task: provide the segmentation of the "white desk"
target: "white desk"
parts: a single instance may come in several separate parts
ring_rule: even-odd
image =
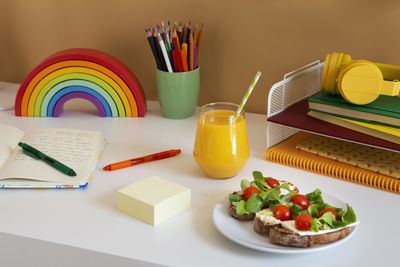
[[[97,114],[72,111],[65,112],[60,118],[37,118],[15,117],[12,111],[0,111],[0,123],[14,125],[26,131],[42,127],[67,127],[102,131],[108,142],[91,184],[84,190],[0,190],[0,266],[152,266],[156,264],[175,266],[307,266],[380,266],[399,266],[398,241],[400,237],[400,199],[398,195],[272,163],[264,160],[266,115],[247,114],[251,151],[251,157],[244,169],[236,177],[225,180],[212,180],[205,178],[194,161],[192,153],[197,115],[185,120],[170,120],[162,117],[155,102],[150,102],[146,118],[99,118]],[[300,187],[318,187],[324,192],[332,194],[352,205],[362,223],[353,238],[339,246],[316,253],[296,255],[272,254],[248,249],[230,241],[220,234],[213,225],[211,213],[214,205],[232,191],[237,190],[241,179],[250,177],[253,170],[260,170],[266,175],[287,179]],[[116,210],[116,191],[134,181],[155,175],[177,182],[192,189],[192,208],[155,227],[132,218]],[[170,148],[182,148],[183,154],[173,158],[110,172],[101,171],[101,167],[109,163]]]

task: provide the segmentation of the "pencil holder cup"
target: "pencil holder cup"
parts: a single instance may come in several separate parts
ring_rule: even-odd
[[[157,69],[157,85],[158,95],[162,113],[166,118],[175,119],[182,119],[187,118],[193,115],[197,106],[200,83],[200,68],[194,69],[196,70],[185,72],[166,72]]]

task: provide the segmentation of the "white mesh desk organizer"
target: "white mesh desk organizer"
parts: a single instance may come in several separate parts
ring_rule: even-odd
[[[324,64],[318,60],[284,75],[284,79],[271,87],[268,98],[267,117],[270,117],[283,111],[289,106],[316,93],[320,90],[319,84]],[[267,122],[267,148],[279,143],[299,131],[299,130],[291,127],[270,122]]]
[[[386,153],[393,153],[389,156],[399,157],[400,145],[379,139],[370,141],[371,137],[364,143],[364,139],[359,133],[344,128],[340,131],[332,125],[307,116],[308,104],[306,99],[320,91],[320,81],[324,65],[318,60],[285,75],[283,80],[273,85],[270,90],[268,99],[267,116],[269,120],[267,124],[267,140],[266,159],[278,163],[354,182],[389,191],[400,193],[400,180],[393,175],[388,175],[382,171],[384,167],[378,170],[373,170],[369,168],[362,170],[359,165],[341,161],[336,158],[324,159],[321,154],[304,152],[298,152],[298,144],[302,143],[307,139],[316,139],[316,135],[329,137],[335,147],[339,141],[332,141],[337,140],[351,141],[352,145],[358,144],[361,150],[380,148]],[[395,166],[395,172],[400,173],[400,163],[395,162],[391,164]],[[378,162],[377,166],[390,165],[383,160]],[[348,157],[348,153],[343,150],[339,152]],[[290,120],[283,119],[284,116]]]

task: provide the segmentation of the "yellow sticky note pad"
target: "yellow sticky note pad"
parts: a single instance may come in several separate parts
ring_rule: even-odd
[[[162,222],[176,214],[181,212],[189,208],[191,203],[191,190],[188,188],[170,181],[154,176],[136,182],[119,190],[117,198],[117,206],[118,210],[152,225],[156,225]]]

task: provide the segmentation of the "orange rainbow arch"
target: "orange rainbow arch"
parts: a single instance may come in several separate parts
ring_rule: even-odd
[[[146,102],[144,93],[139,81],[131,70],[119,60],[105,53],[93,49],[81,48],[74,48],[61,51],[50,56],[33,69],[24,80],[21,85],[17,94],[15,102],[15,115],[20,116],[43,117],[56,117],[61,114],[64,103],[69,100],[75,98],[83,98],[93,103],[97,108],[100,116],[107,117],[144,117],[146,110]]]

